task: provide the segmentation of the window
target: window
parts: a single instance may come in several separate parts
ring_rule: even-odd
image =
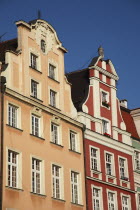
[[[127,172],[127,170],[126,159],[120,158],[119,159],[120,173],[120,178],[124,180],[128,181]]]
[[[101,92],[102,96],[101,94],[102,100],[102,105],[108,108],[109,106],[109,97],[108,93],[107,93],[103,91]]]
[[[76,132],[70,131],[70,149],[73,151],[77,151],[78,153],[78,143],[77,134],[75,133]]]
[[[41,163],[43,163],[39,160],[34,158],[32,158],[32,192],[35,193],[40,194],[41,192]]]
[[[13,151],[9,150],[8,151],[8,186],[10,187],[17,188],[18,186],[18,158],[19,154]]]
[[[52,172],[53,186],[53,197],[59,199],[61,199],[61,167],[56,165],[52,165]]]
[[[92,169],[97,171],[98,169],[98,150],[94,148],[91,147],[90,152],[91,168]]]
[[[135,152],[135,168],[138,170],[140,170],[140,152],[136,151]]]
[[[50,90],[50,105],[54,107],[56,107],[56,92],[52,90]]]
[[[93,188],[93,209],[96,210],[101,210],[102,209],[101,206],[101,192],[100,191],[102,190],[95,188]]]
[[[44,40],[41,40],[41,49],[44,54],[46,50],[46,44]]]
[[[122,197],[122,210],[129,210],[130,209],[129,206],[129,197],[123,196]]]
[[[116,209],[115,200],[115,193],[109,192],[108,193],[108,202],[109,210],[115,210]]]
[[[102,93],[102,102],[107,102],[107,93],[103,92]]]
[[[55,80],[56,80],[56,67],[54,65],[50,64],[49,65],[49,77]]]
[[[138,194],[138,210],[140,210],[140,194]]]
[[[8,107],[8,124],[13,127],[17,127],[17,114],[18,108],[15,106],[11,104],[9,104]]]
[[[31,96],[35,97],[33,98],[38,98],[38,87],[39,83],[33,80],[31,80]]]
[[[106,174],[109,175],[113,175],[113,156],[111,154],[107,153],[106,154]]]
[[[34,115],[32,115],[32,134],[36,136],[39,136],[40,134],[40,118]]]
[[[102,120],[103,130],[103,134],[108,134],[109,133],[108,130],[109,123],[105,120]]]
[[[56,144],[59,144],[59,130],[58,132],[59,128],[58,125],[57,125],[53,123],[51,123],[51,132],[52,138],[52,142]]]
[[[32,53],[31,54],[31,67],[35,69],[37,69],[37,61],[38,57]]]
[[[76,172],[71,171],[71,182],[72,196],[72,203],[78,204],[79,202],[79,174]]]

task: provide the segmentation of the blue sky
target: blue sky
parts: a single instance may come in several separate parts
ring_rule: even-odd
[[[7,32],[2,39],[2,41],[16,37],[16,27],[13,23],[18,20],[22,20],[29,21],[37,18],[37,10],[41,9],[42,18],[49,22],[55,29],[64,47],[68,49],[68,52],[65,56],[65,68],[66,72],[73,71],[79,69],[86,68],[93,57],[97,56],[97,50],[100,44],[103,46],[105,54],[105,59],[111,59],[120,78],[118,85],[118,95],[119,99],[128,99],[128,108],[133,109],[140,106],[140,69],[139,65],[140,61],[140,0],[102,0],[98,1],[92,0],[39,0],[41,1],[33,0],[26,0],[22,1],[16,0],[0,0],[0,35]]]

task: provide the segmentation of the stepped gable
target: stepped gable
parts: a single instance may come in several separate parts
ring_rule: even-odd
[[[90,81],[89,83],[89,69],[84,69],[82,70],[76,71],[66,74],[67,79],[72,85],[71,90],[72,100],[76,109],[78,110],[76,111],[82,111],[82,105],[86,99],[88,95]]]
[[[136,129],[135,124],[133,118],[130,113],[130,110],[121,106],[120,109],[121,107],[121,113],[124,121],[126,125],[126,131],[132,134],[130,135],[135,138],[140,139]]]
[[[18,44],[17,42],[17,38],[9,40],[8,40],[0,43],[0,60],[3,64],[5,61],[5,51],[10,50],[15,52],[17,48]]]

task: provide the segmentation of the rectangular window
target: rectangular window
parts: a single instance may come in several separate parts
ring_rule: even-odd
[[[71,131],[70,132],[70,149],[73,151],[77,151],[78,153],[78,145],[77,134],[75,132]]]
[[[55,80],[56,80],[56,67],[51,64],[49,64],[49,77]]]
[[[115,200],[115,193],[109,192],[108,193],[108,202],[109,210],[115,210],[116,209]]]
[[[113,156],[110,154],[106,153],[106,174],[109,175],[113,175]]]
[[[33,98],[38,98],[38,85],[39,83],[33,80],[31,80],[31,96],[35,97]]]
[[[43,163],[39,160],[34,158],[32,158],[32,191],[33,193],[37,193],[40,194],[41,192],[41,163]]]
[[[37,69],[37,59],[38,57],[32,53],[31,54],[31,67],[35,69]]]
[[[100,191],[102,190],[95,188],[93,188],[93,209],[96,210],[101,210],[101,192]]]
[[[58,93],[54,92],[56,91],[50,90],[50,105],[54,107],[56,107],[56,94]]]
[[[39,136],[40,134],[40,118],[34,115],[32,115],[32,134],[36,136]]]
[[[17,127],[17,114],[18,108],[15,106],[11,104],[9,104],[8,107],[8,124],[13,127]]]
[[[53,186],[53,197],[59,199],[61,199],[61,167],[60,167],[56,165],[52,165],[52,172]]]
[[[59,144],[59,126],[53,123],[51,123],[51,132],[52,138],[52,142],[56,144]]]
[[[77,172],[73,172],[72,170],[71,175],[71,182],[72,196],[72,203],[78,204],[79,202],[79,174]]]
[[[140,152],[135,151],[135,168],[138,170],[140,170]]]
[[[107,102],[107,93],[103,92],[102,93],[102,102]]]
[[[8,186],[10,187],[17,188],[18,186],[18,153],[14,152],[15,151],[8,150]]]
[[[124,180],[128,181],[127,172],[127,167],[126,163],[127,165],[126,160],[127,159],[119,158],[119,162],[120,172],[120,178]]]
[[[91,168],[92,170],[96,170],[97,172],[98,168],[98,150],[94,148],[91,148],[90,151],[90,156],[91,164]]]
[[[129,210],[130,209],[129,206],[129,198],[125,196],[122,196],[122,210]]]
[[[105,120],[102,120],[103,130],[103,134],[107,133],[108,134],[109,133],[108,130],[109,123]]]

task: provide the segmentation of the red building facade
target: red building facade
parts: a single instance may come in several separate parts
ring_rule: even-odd
[[[121,210],[136,210],[135,192],[133,169],[133,151],[131,138],[131,134],[126,131],[126,126],[121,113],[119,100],[117,98],[116,87],[116,83],[119,79],[111,60],[103,60],[103,49],[99,47],[99,56],[92,59],[92,60],[88,68],[70,73],[67,76],[68,81],[72,84],[72,100],[78,112],[78,119],[85,125],[84,140],[86,181],[87,201],[87,210]]]

